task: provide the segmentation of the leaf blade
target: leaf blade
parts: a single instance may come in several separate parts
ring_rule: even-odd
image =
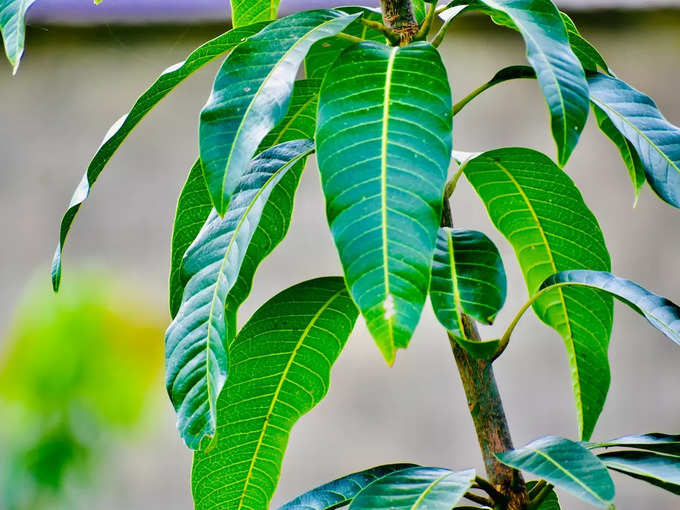
[[[673,435],[658,433],[649,433],[640,435],[624,436],[601,443],[594,444],[593,447],[602,448],[622,447],[633,448],[671,455],[680,456],[680,435]]]
[[[646,482],[670,492],[676,495],[680,495],[680,458],[648,452],[634,451],[622,451],[600,454],[599,456],[607,468]]]
[[[232,26],[238,27],[258,22],[275,20],[277,16],[280,0],[230,0],[232,19]]]
[[[13,74],[17,73],[24,50],[25,30],[25,15],[30,6],[36,1],[34,0],[0,0],[0,35],[2,35],[6,55],[13,69]]]

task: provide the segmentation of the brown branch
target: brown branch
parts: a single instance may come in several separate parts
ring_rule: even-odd
[[[419,26],[415,18],[412,5],[411,0],[381,0],[381,6],[384,24],[400,36],[402,45],[410,43],[418,32]]]

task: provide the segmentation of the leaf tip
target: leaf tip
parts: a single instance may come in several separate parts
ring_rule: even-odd
[[[53,290],[56,294],[59,290],[60,285],[62,268],[61,261],[61,250],[60,246],[58,246],[53,258],[51,269],[51,281]]]

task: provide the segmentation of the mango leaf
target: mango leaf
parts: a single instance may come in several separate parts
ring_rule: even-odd
[[[302,140],[282,144],[266,151],[253,160],[234,196],[234,201],[223,219],[213,212],[184,257],[182,269],[187,281],[179,311],[166,332],[166,388],[178,415],[178,429],[187,446],[194,449],[205,447],[206,440],[214,435],[216,424],[216,401],[227,375],[227,356],[226,347],[229,343],[225,314],[225,305],[228,293],[236,282],[245,253],[273,189],[288,172],[300,172],[305,159],[313,150],[311,141]]]
[[[426,16],[427,9],[424,0],[412,0],[413,12],[416,20],[419,24],[422,23]]]
[[[644,166],[649,184],[662,200],[676,207],[680,207],[680,129],[667,121],[660,112],[652,99],[617,78],[598,73],[589,76],[588,80],[592,102],[606,114],[616,128],[635,148]]]
[[[402,510],[449,510],[454,507],[463,496],[470,488],[475,477],[474,470],[455,472],[446,469],[431,467],[412,467],[388,475],[374,482],[359,493],[349,506],[349,510],[374,510],[379,509]]]
[[[0,30],[4,43],[5,52],[8,59],[13,68],[13,74],[16,74],[24,51],[25,27],[25,15],[27,10],[36,0],[0,0]]]
[[[521,267],[530,296],[534,296],[545,279],[558,271],[570,269],[610,270],[610,259],[603,236],[596,219],[584,202],[580,193],[570,178],[545,155],[529,149],[512,148],[489,151],[469,161],[465,167],[465,175],[482,199],[494,224],[513,246]],[[605,401],[610,379],[607,351],[612,324],[613,300],[591,289],[573,287],[556,289],[537,299],[532,308],[541,320],[558,331],[565,341],[572,372],[572,381],[577,409],[580,437],[586,439],[590,437]]]
[[[589,107],[588,98],[588,87],[582,65],[571,48],[566,28],[559,12],[551,0],[455,0],[450,6],[465,4],[488,13],[497,24],[518,30],[524,39],[527,47],[527,59],[536,72],[539,84],[547,101],[551,116],[552,132],[557,145],[559,163],[563,166],[567,161],[578,141],[587,119]]]
[[[305,60],[305,72],[307,77],[322,79],[341,53],[347,48],[356,43],[337,35],[317,42],[311,47]],[[382,23],[382,15],[379,9],[364,7],[341,7],[336,10],[351,14],[361,13],[361,18],[355,20],[342,33],[364,40],[370,40],[378,42],[385,42],[385,37],[379,32],[362,23],[360,19],[365,19]]]
[[[63,247],[72,224],[82,204],[88,197],[92,187],[106,165],[133,129],[160,101],[189,76],[202,67],[230,50],[266,26],[266,22],[230,31],[202,45],[189,55],[187,59],[166,69],[150,88],[141,95],[128,113],[119,119],[109,130],[90,163],[86,172],[74,193],[61,222],[59,242],[52,263],[52,280],[54,291],[58,290],[60,284],[62,269],[61,259]]]
[[[648,452],[634,451],[622,451],[600,454],[600,458],[608,468],[646,482],[680,496],[680,458]]]
[[[390,47],[373,42],[363,42],[347,49],[326,76],[321,90],[316,138],[321,176],[328,220],[352,296],[366,319],[368,328],[387,361],[394,362],[396,348],[406,348],[419,319],[428,290],[432,259],[440,220],[444,187],[451,154],[451,94],[447,75],[438,52],[428,43],[416,43],[401,47]]]
[[[218,402],[218,430],[213,446],[207,451],[195,453],[192,477],[192,487],[196,510],[227,508],[238,510],[249,508],[268,508],[280,474],[281,464],[291,428],[300,417],[317,405],[327,392],[331,368],[344,346],[357,318],[357,311],[347,292],[342,277],[316,279],[299,284],[282,292],[263,305],[246,324],[230,348],[230,375]]]
[[[317,10],[297,13],[274,22],[255,36],[245,41],[227,58],[218,73],[209,100],[201,112],[199,128],[200,155],[208,188],[215,208],[221,216],[226,212],[231,196],[250,160],[266,135],[284,116],[288,108],[297,70],[312,44],[317,41],[336,34],[348,26],[358,15],[350,15],[330,10]]]
[[[500,340],[496,339],[484,341],[478,341],[472,340],[456,335],[451,335],[456,342],[471,356],[476,359],[488,360],[492,360],[497,353],[500,346]]]
[[[496,454],[500,462],[516,469],[522,470],[543,478],[558,488],[565,490],[585,501],[599,507],[613,509],[613,501],[615,494],[615,489],[612,480],[603,463],[592,453],[582,445],[573,441],[552,436],[548,436],[534,441],[522,448]]]
[[[553,488],[548,494],[539,506],[535,507],[535,510],[561,510],[558,497],[556,493]],[[538,482],[534,480],[527,482],[527,488],[531,494],[532,489],[536,486]]]
[[[601,443],[594,443],[592,447],[600,448],[625,447],[639,449],[672,455],[680,457],[680,435],[671,435],[659,433],[650,433],[646,434],[626,436],[614,439]]]
[[[465,337],[461,314],[466,314],[485,324],[491,324],[505,302],[507,285],[502,259],[496,247],[490,239],[481,232],[462,229],[439,228],[432,269],[432,278],[430,288],[430,298],[437,318],[444,327],[455,335]]]
[[[595,47],[583,37],[569,16],[561,12],[561,16],[568,34],[570,44],[573,51],[586,71],[597,71],[599,67],[606,72],[611,74],[607,63]]]
[[[349,504],[359,492],[374,481],[394,472],[413,467],[413,464],[391,464],[377,467],[345,476],[318,487],[294,499],[282,506],[277,510],[331,510]]]
[[[555,285],[576,285],[601,290],[615,297],[642,315],[657,329],[680,346],[680,307],[668,300],[649,291],[633,281],[621,278],[607,272],[583,270],[567,270],[551,276],[541,286],[542,290]]]
[[[277,16],[280,0],[230,0],[232,19],[232,26],[238,27],[258,22],[265,21],[275,20]]]

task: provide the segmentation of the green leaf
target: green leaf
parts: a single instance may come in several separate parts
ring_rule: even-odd
[[[680,456],[680,435],[671,435],[659,433],[650,433],[646,434],[626,436],[607,441],[603,443],[597,443],[590,446],[592,447],[603,448],[620,447],[624,447],[640,449],[654,452],[667,454],[676,456]]]
[[[565,439],[552,436],[548,436],[534,441],[522,448],[497,454],[496,457],[504,464],[543,478],[555,486],[569,492],[583,500],[597,506],[605,508],[614,508],[613,501],[615,494],[615,488],[610,476],[602,462],[592,453],[581,444]]]
[[[536,506],[534,510],[561,510],[558,497],[556,493],[553,488],[537,508]],[[538,481],[535,480],[527,482],[527,489],[531,492],[532,489],[537,485]]]
[[[230,0],[232,19],[232,26],[237,27],[257,22],[275,20],[277,17],[280,0]]]
[[[25,15],[28,9],[36,0],[0,0],[0,30],[4,43],[5,52],[8,59],[13,68],[13,74],[16,74],[24,51],[25,27]]]
[[[528,287],[529,295],[533,297],[545,279],[558,271],[570,269],[610,270],[610,260],[600,228],[571,179],[546,156],[530,149],[512,148],[490,151],[469,161],[465,167],[466,176],[482,199],[494,224],[513,246]],[[533,307],[541,320],[558,331],[565,341],[572,372],[572,381],[577,409],[580,436],[585,439],[590,438],[605,401],[610,379],[607,351],[612,324],[613,304],[611,299],[594,290],[574,287],[557,289],[537,299]]]
[[[415,466],[412,464],[391,464],[377,467],[345,476],[318,487],[298,497],[282,506],[277,510],[331,510],[349,504],[359,492],[378,479],[396,471],[400,471]]]
[[[476,474],[473,470],[454,472],[447,469],[431,467],[413,467],[390,474],[374,482],[359,493],[350,505],[349,510],[374,510],[379,509],[402,510],[449,510],[455,506],[472,485]]]
[[[455,335],[465,337],[461,314],[466,314],[485,324],[492,324],[497,314],[505,303],[507,283],[502,260],[496,247],[490,239],[481,232],[462,229],[440,228],[435,249],[432,270],[432,278],[430,288],[430,298],[436,315],[441,324]]]
[[[474,358],[485,360],[492,360],[498,351],[500,344],[500,340],[498,339],[483,341],[470,340],[456,335],[452,335],[455,341],[469,354]]]
[[[424,0],[412,0],[413,12],[416,20],[419,24],[423,22],[426,16],[427,10]]]
[[[518,30],[524,39],[527,47],[527,59],[536,72],[539,84],[547,101],[551,116],[552,132],[557,145],[559,163],[564,166],[577,143],[588,117],[588,87],[583,68],[571,48],[566,28],[559,12],[551,0],[456,0],[449,5],[469,4],[474,8],[487,12],[497,24]]]
[[[342,278],[336,277],[308,281],[283,291],[260,308],[246,324],[230,348],[230,375],[218,402],[218,431],[211,449],[195,453],[192,477],[192,487],[196,510],[227,508],[234,510],[268,508],[280,474],[281,464],[291,428],[300,417],[319,403],[328,390],[331,367],[339,355],[355,323],[357,311],[347,292]]]
[[[617,129],[603,110],[593,104],[593,109],[600,129],[614,144],[618,149],[625,164],[634,188],[635,200],[635,205],[639,198],[640,191],[646,181],[645,170],[641,160],[634,146]]]
[[[311,47],[305,60],[305,68],[306,76],[310,78],[323,78],[342,52],[347,48],[356,43],[337,35],[317,42]],[[355,20],[342,33],[364,40],[370,40],[378,42],[385,42],[384,35],[362,23],[360,19],[365,19],[382,23],[382,16],[380,10],[364,7],[343,7],[336,9],[349,14],[361,13],[361,18]]]
[[[680,207],[680,129],[667,121],[660,112],[652,99],[621,81],[613,77],[598,73],[588,77],[592,102],[606,114],[616,128],[635,148],[644,166],[649,184],[662,199],[675,207]]]
[[[645,317],[653,326],[669,338],[680,345],[680,307],[668,300],[649,291],[633,281],[621,278],[607,272],[583,270],[567,270],[551,276],[542,284],[541,288],[548,288],[555,285],[576,285],[601,290],[617,298]]]
[[[74,193],[68,208],[61,221],[59,242],[52,263],[52,280],[54,291],[58,290],[60,284],[62,269],[61,259],[63,247],[72,224],[82,204],[88,197],[93,186],[103,169],[136,125],[166,96],[186,78],[202,67],[230,50],[252,35],[260,31],[267,23],[262,23],[233,30],[206,43],[190,54],[187,59],[166,69],[147,91],[142,94],[129,112],[115,123],[110,129],[90,163],[86,172]]]
[[[372,42],[364,42],[347,49],[328,73],[321,90],[316,141],[328,221],[338,250],[350,291],[365,318],[370,332],[388,362],[394,362],[396,348],[406,348],[419,319],[428,290],[432,259],[440,220],[444,187],[451,154],[451,94],[447,75],[438,52],[428,43],[416,43],[402,47],[390,47]]]
[[[610,74],[609,67],[602,56],[595,47],[585,39],[582,36],[574,23],[569,16],[561,12],[561,16],[568,34],[570,44],[573,51],[586,71],[596,71],[600,68]]]
[[[634,451],[622,451],[600,454],[600,458],[608,468],[613,470],[647,482],[675,494],[680,496],[680,458],[648,452]]]
[[[185,255],[182,266],[183,276],[187,282],[179,311],[166,332],[166,388],[178,415],[178,429],[187,446],[194,449],[205,447],[206,439],[215,435],[216,401],[227,375],[227,356],[226,347],[230,341],[225,315],[225,307],[227,296],[237,280],[242,262],[264,208],[274,188],[288,172],[301,172],[306,156],[311,153],[313,145],[310,141],[302,140],[279,145],[264,152],[253,160],[234,196],[233,202],[224,218],[212,213],[194,242]]]
[[[200,153],[207,184],[215,207],[220,215],[225,213],[232,195],[248,163],[267,134],[284,116],[288,108],[297,70],[312,44],[317,41],[336,34],[348,26],[359,15],[350,15],[330,10],[317,10],[297,13],[274,22],[255,36],[247,40],[228,56],[218,73],[209,100],[201,112],[199,130]]]

